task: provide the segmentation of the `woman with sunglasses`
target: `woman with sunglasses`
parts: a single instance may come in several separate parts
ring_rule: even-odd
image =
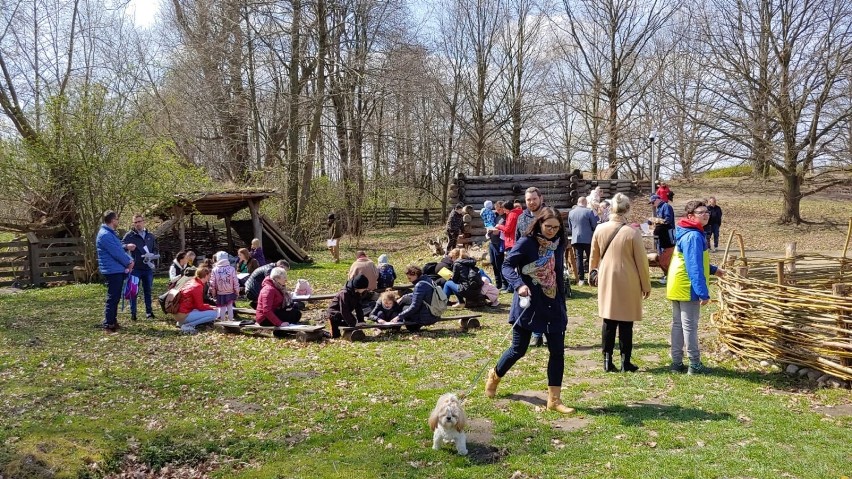
[[[575,409],[564,406],[561,401],[561,387],[564,368],[564,336],[567,324],[567,315],[563,277],[564,269],[565,229],[561,215],[553,208],[545,207],[506,255],[502,270],[505,279],[515,292],[510,310],[509,323],[513,325],[512,345],[502,354],[495,368],[489,371],[486,386],[486,395],[494,398],[499,381],[527,351],[532,333],[542,333],[546,336],[549,355],[547,368],[548,386],[547,409],[566,414],[572,413]]]
[[[711,216],[706,204],[699,200],[691,200],[685,206],[686,217],[680,219],[676,224],[676,246],[668,272],[667,299],[672,300],[671,355],[672,363],[670,368],[672,372],[695,374],[705,374],[709,370],[701,363],[699,350],[698,327],[700,315],[700,307],[709,303],[709,276],[713,274],[719,277],[723,277],[726,271],[710,264],[709,248],[703,231]],[[683,352],[685,342],[690,364],[687,368],[683,363]]]

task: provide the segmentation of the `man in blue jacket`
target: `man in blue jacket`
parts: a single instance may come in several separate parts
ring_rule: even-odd
[[[153,273],[155,265],[154,260],[159,258],[159,250],[156,238],[145,227],[145,219],[143,215],[139,214],[133,216],[133,226],[125,235],[122,241],[124,245],[134,244],[135,248],[131,250],[134,264],[131,274],[139,278],[139,283],[144,295],[146,314],[146,319],[154,319],[152,304]],[[130,303],[131,320],[135,321],[137,317],[137,298],[131,298]]]
[[[587,207],[588,202],[586,197],[580,197],[575,207],[570,210],[568,217],[571,228],[571,244],[575,253],[578,285],[583,285],[585,277],[585,266],[588,262],[591,248],[592,237],[597,224],[597,218],[592,210]]]
[[[117,320],[117,313],[119,300],[122,293],[122,288],[125,277],[133,268],[134,263],[131,256],[124,249],[131,251],[135,249],[134,245],[123,246],[116,231],[119,219],[114,211],[110,210],[104,213],[103,222],[97,234],[96,243],[99,271],[106,281],[107,291],[102,327],[109,332],[115,332],[119,326]]]
[[[650,196],[649,203],[654,204],[654,218],[651,218],[651,223],[655,225],[653,233],[656,239],[656,245],[659,256],[658,262],[663,273],[660,283],[666,285],[668,271],[675,244],[675,219],[673,207],[660,196],[655,194]]]

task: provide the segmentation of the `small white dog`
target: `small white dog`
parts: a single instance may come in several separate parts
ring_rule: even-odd
[[[439,450],[442,442],[447,443],[454,443],[458,454],[463,456],[468,454],[466,443],[466,435],[464,431],[466,423],[466,416],[459,398],[454,394],[450,393],[446,393],[439,398],[436,405],[429,418],[428,422],[433,433],[433,449]]]

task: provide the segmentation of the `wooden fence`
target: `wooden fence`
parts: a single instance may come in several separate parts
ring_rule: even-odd
[[[25,240],[18,240],[4,243],[0,243],[0,287],[7,286],[38,286],[48,282],[59,281],[74,281],[74,266],[84,266],[84,247],[82,238],[56,238],[40,239],[30,232]]]
[[[383,228],[394,227],[398,225],[415,225],[432,226],[442,224],[446,219],[446,213],[442,213],[439,208],[404,208],[393,207],[389,208],[376,208],[364,210],[361,215],[362,223],[369,225],[374,228]]]

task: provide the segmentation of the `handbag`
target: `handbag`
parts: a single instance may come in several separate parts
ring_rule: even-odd
[[[611,243],[617,235],[621,229],[626,225],[622,224],[612,235],[607,242],[605,246],[602,251],[601,256],[600,262],[602,262],[609,247]],[[598,271],[599,270],[595,269],[589,272],[589,285],[596,287],[598,286]]]

